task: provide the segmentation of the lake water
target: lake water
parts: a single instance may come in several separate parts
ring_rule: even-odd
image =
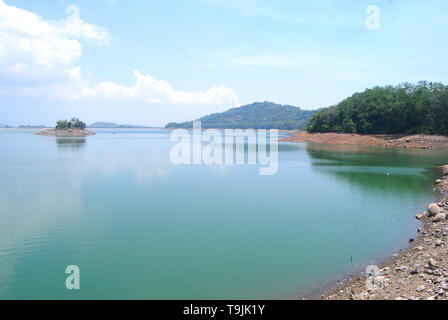
[[[387,149],[375,147],[321,146],[280,142],[278,174],[271,176],[259,176],[257,166],[174,166],[168,157],[173,143],[169,141],[170,130],[96,130],[97,135],[83,139],[61,139],[33,135],[31,130],[0,130],[0,299],[41,299],[273,299],[294,298],[332,278],[385,257],[406,246],[409,238],[414,236],[419,223],[412,217],[437,196],[432,187],[433,180],[440,174],[434,167],[448,163],[448,153],[443,151]],[[78,265],[81,273],[81,290],[70,291],[65,288],[65,268],[69,265]]]

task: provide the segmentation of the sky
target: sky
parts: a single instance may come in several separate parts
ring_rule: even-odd
[[[312,109],[331,106],[356,92],[372,87],[424,80],[447,83],[448,65],[446,61],[448,25],[448,0],[317,0],[313,1],[297,0],[169,0],[165,1],[147,0],[0,0],[0,123],[11,125],[54,125],[55,121],[75,116],[88,123],[99,121],[152,126],[163,126],[170,121],[185,121],[257,101],[269,101]]]

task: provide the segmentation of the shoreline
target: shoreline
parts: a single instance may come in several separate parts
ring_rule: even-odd
[[[298,142],[335,145],[362,145],[381,146],[395,148],[408,148],[431,149],[448,149],[448,137],[444,136],[418,135],[406,135],[402,134],[386,135],[364,135],[340,133],[310,133],[306,131],[295,130],[289,132],[292,136],[279,140],[285,142]]]
[[[96,135],[94,132],[89,131],[85,129],[69,129],[65,130],[51,129],[45,129],[34,133],[34,135],[44,136],[65,137],[82,137]]]
[[[448,222],[444,214],[448,214],[448,165],[437,168],[443,173],[435,182],[435,188],[440,194],[438,200],[428,206],[428,210],[415,216],[423,224],[417,229],[418,235],[415,239],[411,239],[407,248],[401,250],[391,257],[374,259],[383,262],[379,264],[379,274],[375,276],[369,276],[364,273],[356,274],[357,270],[352,270],[350,277],[337,281],[327,281],[328,286],[320,290],[316,288],[303,299],[318,300],[448,300],[448,259],[443,258],[448,255]],[[368,289],[367,282],[374,284],[373,288]],[[435,216],[435,212],[441,212]]]

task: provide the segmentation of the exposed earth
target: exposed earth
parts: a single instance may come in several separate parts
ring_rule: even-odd
[[[448,148],[448,137],[444,136],[416,135],[364,135],[354,134],[332,133],[311,133],[304,131],[288,131],[293,136],[282,139],[281,141],[294,142],[301,142],[325,144],[359,145],[380,145],[386,147],[412,148],[433,149],[439,149]]]
[[[92,132],[87,130],[75,129],[60,130],[54,129],[47,129],[34,133],[37,135],[49,136],[64,137],[83,137],[92,135],[96,134]]]

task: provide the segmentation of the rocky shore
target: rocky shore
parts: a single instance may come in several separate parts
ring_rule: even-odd
[[[422,221],[418,238],[410,240],[410,246],[382,265],[374,272],[369,275],[365,274],[341,281],[336,286],[310,299],[337,300],[448,300],[448,220],[448,165],[440,167],[443,176],[435,181],[435,188],[441,193],[441,198],[435,203],[430,204],[427,211],[417,214],[416,218]]]
[[[311,133],[304,131],[289,131],[291,136],[283,139],[280,141],[293,142],[301,142],[325,144],[356,145],[374,145],[387,147],[404,148],[437,149],[444,149],[448,148],[448,137],[444,136],[416,135],[363,135],[355,134],[333,133]]]
[[[79,129],[69,129],[65,130],[51,129],[47,129],[34,133],[37,135],[47,136],[66,137],[82,137],[94,135],[96,134],[92,132],[84,129],[83,130]]]

